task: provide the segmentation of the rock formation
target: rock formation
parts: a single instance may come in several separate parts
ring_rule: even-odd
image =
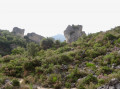
[[[77,40],[79,40],[77,39],[83,35],[85,35],[85,33],[86,32],[82,31],[82,25],[71,25],[73,26],[68,25],[68,26],[64,32],[64,35],[66,39],[66,42],[69,43],[73,42]]]
[[[24,31],[26,30],[16,27],[14,27],[12,33],[15,35],[22,37],[24,37]]]
[[[35,33],[28,33],[26,37],[25,38],[30,41],[37,42],[35,43],[40,43],[40,42],[44,37]]]

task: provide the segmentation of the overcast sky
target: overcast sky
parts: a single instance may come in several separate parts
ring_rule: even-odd
[[[120,25],[120,0],[0,0],[0,29],[7,29],[11,31],[13,27],[17,27],[24,28],[25,30],[25,34],[29,32],[34,32],[43,36],[52,36],[60,33],[63,34],[63,32],[69,24],[70,25],[74,24],[76,25],[78,24],[83,25],[83,30],[87,33],[92,33],[97,32],[102,30],[103,31],[108,30],[115,27]]]

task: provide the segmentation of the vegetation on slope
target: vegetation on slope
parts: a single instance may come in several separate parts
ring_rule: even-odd
[[[65,42],[62,43],[58,41],[54,41],[53,39],[49,38],[43,39],[40,44],[40,45],[33,43],[25,43],[25,46],[20,46],[14,49],[13,49],[9,55],[1,56],[0,59],[0,86],[1,86],[5,85],[5,80],[8,79],[14,84],[12,86],[8,86],[6,85],[6,87],[13,87],[9,89],[15,89],[15,87],[26,87],[25,84],[32,85],[38,85],[43,87],[54,88],[58,89],[62,87],[70,88],[75,87],[79,89],[95,89],[100,86],[106,83],[112,78],[116,78],[120,79],[119,75],[120,75],[119,67],[120,65],[120,27],[116,27],[116,28],[110,30],[106,32],[100,32],[81,37],[77,41],[70,44],[66,44]],[[23,84],[24,85],[19,84],[19,79],[24,79]],[[9,41],[14,43],[12,39]],[[6,50],[10,48],[6,46]],[[20,43],[22,41],[16,40]],[[7,42],[9,42],[7,37]],[[10,43],[5,43],[8,44]]]

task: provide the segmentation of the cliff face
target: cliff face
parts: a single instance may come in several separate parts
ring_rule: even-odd
[[[86,32],[82,31],[82,25],[71,25],[73,26],[68,25],[68,26],[64,32],[64,35],[66,39],[66,42],[69,43],[76,41],[77,39],[83,35],[85,35],[85,33]]]
[[[16,27],[14,27],[12,33],[15,35],[22,37],[24,37],[24,31],[26,30]]]
[[[26,37],[29,41],[34,41],[32,42],[40,43],[40,42],[44,37],[35,33],[28,33]]]

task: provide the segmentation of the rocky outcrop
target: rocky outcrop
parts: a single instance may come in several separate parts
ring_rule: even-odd
[[[26,39],[30,41],[37,42],[35,43],[40,43],[40,42],[44,37],[35,33],[28,33],[27,36],[25,36]]]
[[[22,37],[24,37],[24,31],[26,30],[16,27],[14,27],[12,33],[15,35]]]
[[[111,79],[111,81],[109,83],[98,88],[96,89],[120,89],[120,81],[118,79],[115,78]]]
[[[73,42],[77,40],[79,40],[77,39],[83,35],[85,35],[85,33],[86,32],[82,31],[82,25],[73,25],[71,26],[69,25],[64,32],[64,35],[66,39],[66,42],[69,43]]]

